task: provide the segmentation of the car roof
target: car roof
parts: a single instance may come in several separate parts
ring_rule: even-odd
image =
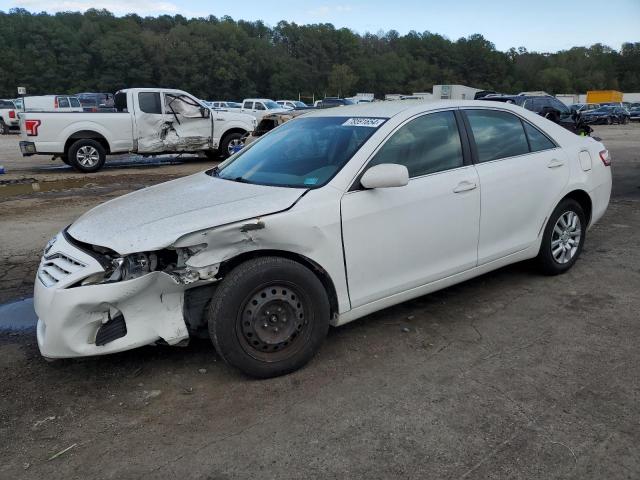
[[[418,113],[448,108],[472,107],[497,108],[515,111],[516,112],[522,112],[522,107],[501,102],[491,102],[479,100],[439,100],[435,101],[427,100],[396,100],[392,101],[385,101],[342,106],[329,109],[317,110],[310,111],[304,117],[345,117],[350,116],[384,118],[391,118],[403,112]]]

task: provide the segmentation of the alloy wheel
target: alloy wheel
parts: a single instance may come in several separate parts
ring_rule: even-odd
[[[241,139],[232,139],[229,143],[227,147],[228,154],[231,155],[235,153],[235,148],[239,146],[243,145],[243,143]]]
[[[565,264],[572,260],[579,248],[581,237],[581,224],[579,216],[574,211],[567,211],[559,217],[554,227],[551,239],[551,250],[554,260],[558,263]]]
[[[99,161],[100,157],[98,150],[94,146],[86,145],[79,148],[76,154],[76,158],[79,164],[87,168],[91,168],[97,165]]]

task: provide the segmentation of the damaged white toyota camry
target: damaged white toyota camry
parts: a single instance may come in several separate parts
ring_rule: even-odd
[[[596,140],[578,136],[521,107],[477,101],[432,103],[384,102],[312,112],[283,124],[213,169],[126,195],[94,208],[52,239],[47,245],[37,274],[34,297],[38,317],[37,338],[42,355],[49,358],[77,357],[118,352],[149,344],[184,345],[191,336],[208,335],[224,361],[254,377],[283,375],[303,366],[320,347],[330,325],[338,326],[381,309],[448,286],[514,262],[535,258],[545,273],[558,274],[571,268],[581,252],[587,230],[606,212],[611,190],[610,158],[606,148]]]

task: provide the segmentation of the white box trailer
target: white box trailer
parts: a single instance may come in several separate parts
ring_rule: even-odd
[[[479,89],[462,85],[433,85],[433,100],[453,99],[458,100],[473,100],[476,93],[482,90]]]
[[[574,104],[579,103],[579,95],[577,94],[558,94],[557,93],[556,98],[566,105],[570,105]]]

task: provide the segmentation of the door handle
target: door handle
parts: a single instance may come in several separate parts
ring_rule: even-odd
[[[552,159],[548,164],[547,167],[550,168],[557,168],[563,166],[564,164],[565,163],[560,160],[556,159]]]
[[[454,188],[453,192],[455,193],[459,193],[472,190],[477,188],[477,184],[475,182],[463,181],[462,181]]]

